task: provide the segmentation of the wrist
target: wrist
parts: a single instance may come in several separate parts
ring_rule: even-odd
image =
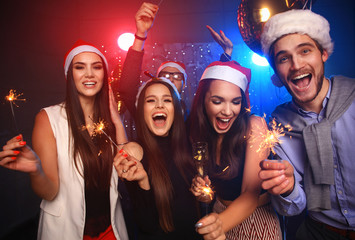
[[[136,32],[134,36],[136,37],[134,38],[142,41],[145,41],[147,38],[147,33],[145,32],[146,33]]]
[[[148,181],[148,176],[145,176],[143,179],[138,181],[138,183],[139,187],[145,190],[149,190],[150,188],[149,179]]]
[[[233,50],[233,48],[226,48],[225,51],[225,53],[229,55],[231,57]]]

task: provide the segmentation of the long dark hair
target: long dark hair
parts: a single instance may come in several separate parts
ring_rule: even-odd
[[[100,188],[105,191],[109,189],[112,170],[113,155],[116,151],[107,140],[107,137],[99,134],[92,137],[89,134],[86,128],[85,118],[79,99],[78,92],[73,79],[73,64],[71,63],[68,70],[67,77],[65,107],[68,120],[69,129],[71,138],[70,137],[68,147],[71,146],[70,141],[73,141],[73,149],[68,150],[72,150],[74,159],[75,166],[80,173],[84,178],[86,188]],[[104,73],[104,81],[103,86],[95,97],[93,122],[98,123],[101,119],[105,124],[105,131],[112,139],[116,139],[116,135],[110,114],[109,106],[108,87],[108,75],[105,64],[101,57],[100,57],[103,63]],[[81,164],[82,162],[83,172],[81,170]],[[79,155],[81,159],[81,163],[79,162]]]
[[[174,108],[174,120],[169,133],[170,141],[173,154],[173,160],[179,171],[185,180],[188,187],[191,181],[192,172],[188,172],[193,169],[190,160],[190,155],[188,150],[187,139],[185,128],[184,119],[180,102],[172,87],[169,84],[157,79],[153,79],[149,82],[148,82],[140,94],[138,101],[136,116],[137,135],[141,144],[142,144],[148,165],[148,173],[153,189],[159,216],[159,222],[162,229],[166,232],[174,230],[172,218],[171,205],[173,194],[173,190],[171,180],[167,168],[163,159],[163,154],[158,145],[155,135],[149,130],[144,118],[144,101],[146,89],[153,84],[162,84],[168,88],[172,96]]]
[[[203,141],[208,143],[209,156],[208,165],[209,169],[208,174],[213,177],[218,177],[224,179],[229,179],[238,175],[243,168],[246,145],[246,137],[250,115],[247,110],[248,106],[244,92],[241,90],[242,95],[241,108],[240,112],[230,129],[224,136],[221,146],[220,164],[224,167],[228,167],[227,171],[215,172],[217,153],[216,151],[217,147],[218,134],[211,124],[207,115],[205,105],[205,97],[210,88],[211,83],[215,79],[207,79],[200,82],[194,98],[187,126],[188,126],[189,136],[191,142]]]

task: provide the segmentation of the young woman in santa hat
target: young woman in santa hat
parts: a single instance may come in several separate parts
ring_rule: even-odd
[[[28,147],[20,135],[10,140],[0,154],[0,163],[4,167],[30,173],[33,191],[42,198],[38,235],[38,239],[112,239],[127,240],[128,236],[123,216],[117,185],[118,177],[112,163],[117,149],[108,140],[106,136],[95,131],[94,124],[103,121],[105,125],[105,133],[120,144],[126,142],[126,137],[122,123],[117,112],[112,92],[109,97],[108,68],[106,58],[95,46],[79,40],[66,55],[64,65],[66,81],[66,97],[63,103],[45,108],[37,114],[32,136],[33,148],[36,154]]]
[[[260,161],[268,157],[270,149],[259,149],[260,144],[267,131],[267,126],[263,118],[251,116],[249,111],[248,90],[251,75],[250,70],[241,66],[236,61],[224,62],[217,61],[210,64],[205,70],[200,80],[188,121],[189,134],[191,142],[207,142],[209,155],[207,166],[207,176],[203,178],[199,177],[194,178],[191,190],[198,198],[201,194],[201,187],[208,183],[215,190],[216,200],[213,207],[214,212],[218,213],[219,218],[222,223],[222,227],[228,239],[281,239],[281,233],[278,218],[270,207],[270,203],[265,204],[259,196],[261,189],[261,181],[258,176]]]
[[[133,210],[138,229],[138,239],[167,239],[174,240],[189,239],[193,240],[200,239],[225,239],[220,223],[214,214],[199,220],[198,205],[195,198],[189,190],[195,168],[191,160],[180,99],[180,95],[175,85],[169,80],[165,78],[153,78],[140,87],[136,99],[136,122],[138,139],[144,150],[144,156],[141,162],[129,156],[123,151],[115,157],[114,164],[120,177],[124,179],[133,204]],[[197,222],[205,224],[200,236],[194,229]]]

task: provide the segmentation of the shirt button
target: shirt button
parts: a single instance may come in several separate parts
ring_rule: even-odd
[[[346,214],[349,212],[346,210],[343,211],[345,215]]]
[[[337,169],[337,165],[334,165],[334,168]]]
[[[340,194],[342,194],[342,191],[340,190],[337,192]]]

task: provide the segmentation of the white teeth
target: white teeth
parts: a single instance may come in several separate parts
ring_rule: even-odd
[[[163,113],[157,113],[153,115],[153,119],[155,117],[166,117],[167,115]]]
[[[91,86],[97,84],[94,82],[85,82],[84,85],[86,85]]]
[[[303,74],[301,75],[300,75],[294,78],[293,80],[297,80],[305,77],[311,74]]]
[[[219,118],[219,120],[221,120],[223,122],[227,123],[231,120],[229,119],[223,119]]]

